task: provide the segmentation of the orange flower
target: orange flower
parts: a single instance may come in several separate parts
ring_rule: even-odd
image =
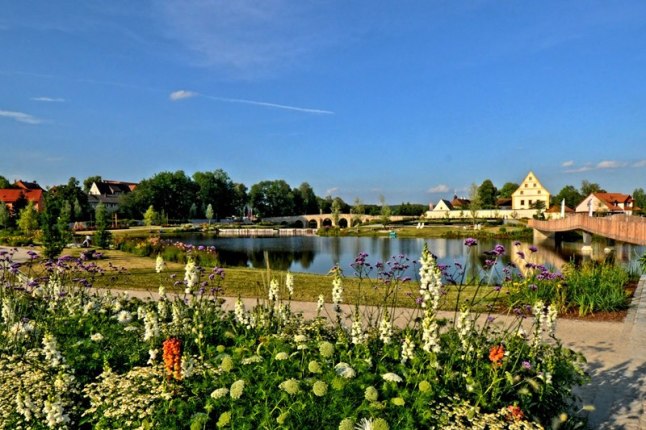
[[[504,356],[505,350],[503,345],[501,344],[502,345],[497,345],[490,348],[489,354],[489,358],[492,363],[497,366],[499,366],[502,364],[501,362]]]
[[[166,372],[169,379],[172,377],[177,380],[181,380],[181,340],[176,338],[168,338],[163,343],[163,359]]]
[[[516,405],[511,405],[507,407],[507,418],[510,420],[519,421],[524,419],[524,414],[520,407]]]

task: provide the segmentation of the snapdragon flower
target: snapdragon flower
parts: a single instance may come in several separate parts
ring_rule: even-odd
[[[269,290],[268,294],[269,300],[273,302],[278,301],[279,297],[279,285],[277,280],[273,279],[270,282]]]
[[[289,272],[287,272],[285,282],[286,287],[288,291],[289,296],[290,300],[294,293],[294,279],[293,275]]]

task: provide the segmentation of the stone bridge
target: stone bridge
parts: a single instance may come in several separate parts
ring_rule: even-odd
[[[381,216],[345,214],[339,214],[338,219],[338,224],[335,224],[333,214],[312,214],[310,215],[304,215],[280,217],[272,217],[264,218],[261,220],[273,223],[294,226],[298,228],[322,228],[326,226],[345,228],[352,227],[360,223],[365,224],[380,222]],[[407,220],[414,220],[419,218],[414,216],[389,216],[391,222],[397,222]]]
[[[621,214],[602,217],[591,217],[586,213],[576,213],[578,214],[569,215],[564,218],[544,221],[532,219],[529,220],[528,226],[534,229],[534,240],[541,240],[560,232],[579,230],[584,232],[584,243],[590,243],[586,239],[586,233],[592,234],[604,237],[612,240],[644,246],[646,243],[646,218],[637,216],[629,216]]]

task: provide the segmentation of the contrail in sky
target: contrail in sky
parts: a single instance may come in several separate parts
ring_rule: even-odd
[[[280,104],[267,102],[243,99],[229,98],[212,96],[186,90],[173,91],[169,96],[169,98],[174,101],[195,97],[203,97],[211,100],[232,103],[237,103],[282,109],[308,113],[331,115],[334,115],[333,111],[318,109],[300,107]]]

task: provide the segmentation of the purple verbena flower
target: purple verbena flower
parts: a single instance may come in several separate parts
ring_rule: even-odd
[[[476,245],[477,245],[477,240],[473,238],[467,238],[466,240],[465,238],[464,245],[466,245],[468,247],[472,247]]]

